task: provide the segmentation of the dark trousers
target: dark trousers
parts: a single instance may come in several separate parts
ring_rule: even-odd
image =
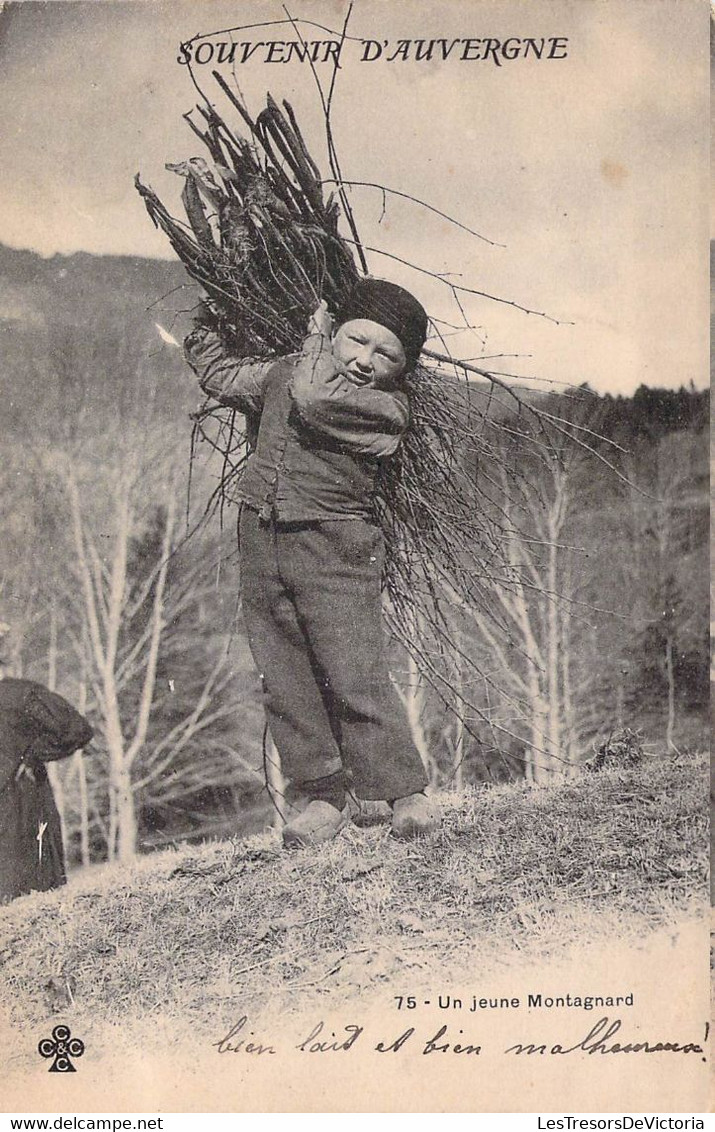
[[[244,505],[239,524],[243,608],[250,648],[264,683],[266,717],[287,778],[294,787],[345,769],[350,787],[360,798],[390,800],[423,790],[428,780],[388,673],[381,610],[382,535],[377,527],[362,519],[327,520],[302,524],[284,524],[260,519],[257,512]]]

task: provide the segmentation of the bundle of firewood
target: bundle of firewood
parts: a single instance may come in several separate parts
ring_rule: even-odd
[[[284,101],[282,110],[271,97],[255,121],[219,74],[213,72],[243,131],[230,128],[211,103],[198,106],[202,126],[186,118],[208,153],[167,167],[184,178],[182,197],[186,219],[175,218],[150,188],[135,180],[151,217],[166,233],[186,269],[206,293],[206,309],[229,351],[239,357],[268,358],[298,350],[305,336],[308,319],[323,298],[334,312],[365,267],[359,237],[342,185],[325,199],[323,178],[307,148],[291,106]],[[495,578],[506,584],[514,569],[504,548],[512,532],[505,532],[503,513],[490,496],[490,475],[481,472],[502,459],[496,436],[504,423],[486,373],[478,387],[464,368],[441,366],[425,355],[407,381],[412,422],[396,456],[382,465],[374,511],[386,538],[385,582],[387,622],[446,702],[453,702],[445,656],[469,667],[453,638],[450,611],[474,602],[490,615]],[[197,431],[223,454],[223,474],[214,499],[230,498],[246,462],[245,434],[233,413],[209,401],[197,416]]]

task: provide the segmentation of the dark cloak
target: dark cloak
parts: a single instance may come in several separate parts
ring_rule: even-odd
[[[34,890],[44,891],[62,885],[66,879],[60,821],[45,763],[65,758],[88,743],[94,733],[89,724],[65,699],[37,683],[23,679],[5,678],[0,681],[0,904]],[[37,835],[44,824],[44,832],[39,840]]]

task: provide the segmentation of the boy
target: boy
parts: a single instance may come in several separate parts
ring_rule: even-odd
[[[385,280],[361,279],[337,315],[334,330],[324,302],[312,316],[301,354],[269,361],[244,361],[226,356],[216,333],[200,323],[185,341],[186,356],[206,393],[245,414],[253,449],[239,489],[241,508],[239,527],[243,607],[250,648],[263,680],[267,719],[286,777],[309,804],[284,827],[283,838],[287,846],[313,844],[334,838],[349,821],[348,789],[360,798],[389,800],[393,808],[392,833],[407,838],[432,830],[436,817],[423,791],[428,781],[388,673],[381,613],[382,535],[371,517],[371,502],[380,461],[394,454],[409,423],[409,403],[400,380],[415,366],[427,332],[427,313],[410,293]]]

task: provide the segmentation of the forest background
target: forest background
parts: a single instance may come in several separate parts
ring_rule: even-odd
[[[54,687],[87,714],[96,730],[91,746],[54,770],[54,786],[64,821],[68,854],[75,865],[116,858],[186,839],[254,832],[276,817],[263,783],[265,750],[259,689],[242,628],[234,509],[203,517],[221,468],[201,445],[191,459],[191,416],[201,399],[178,349],[163,339],[157,324],[178,335],[199,295],[177,263],[125,256],[51,256],[0,247],[0,318],[6,439],[1,479],[0,618],[6,625],[3,657],[10,671]],[[447,701],[435,695],[408,655],[393,651],[393,675],[435,788],[568,773],[626,727],[649,751],[703,746],[707,724],[708,654],[707,587],[707,393],[694,389],[698,375],[683,372],[681,390],[639,388],[632,397],[598,395],[584,386],[558,394],[529,393],[530,400],[604,437],[590,453],[578,444],[561,444],[557,457],[518,467],[520,489],[510,515],[522,536],[513,546],[524,585],[492,589],[501,627],[467,607],[457,630],[461,646],[486,675],[480,687],[451,686]],[[475,402],[486,393],[474,383]]]

